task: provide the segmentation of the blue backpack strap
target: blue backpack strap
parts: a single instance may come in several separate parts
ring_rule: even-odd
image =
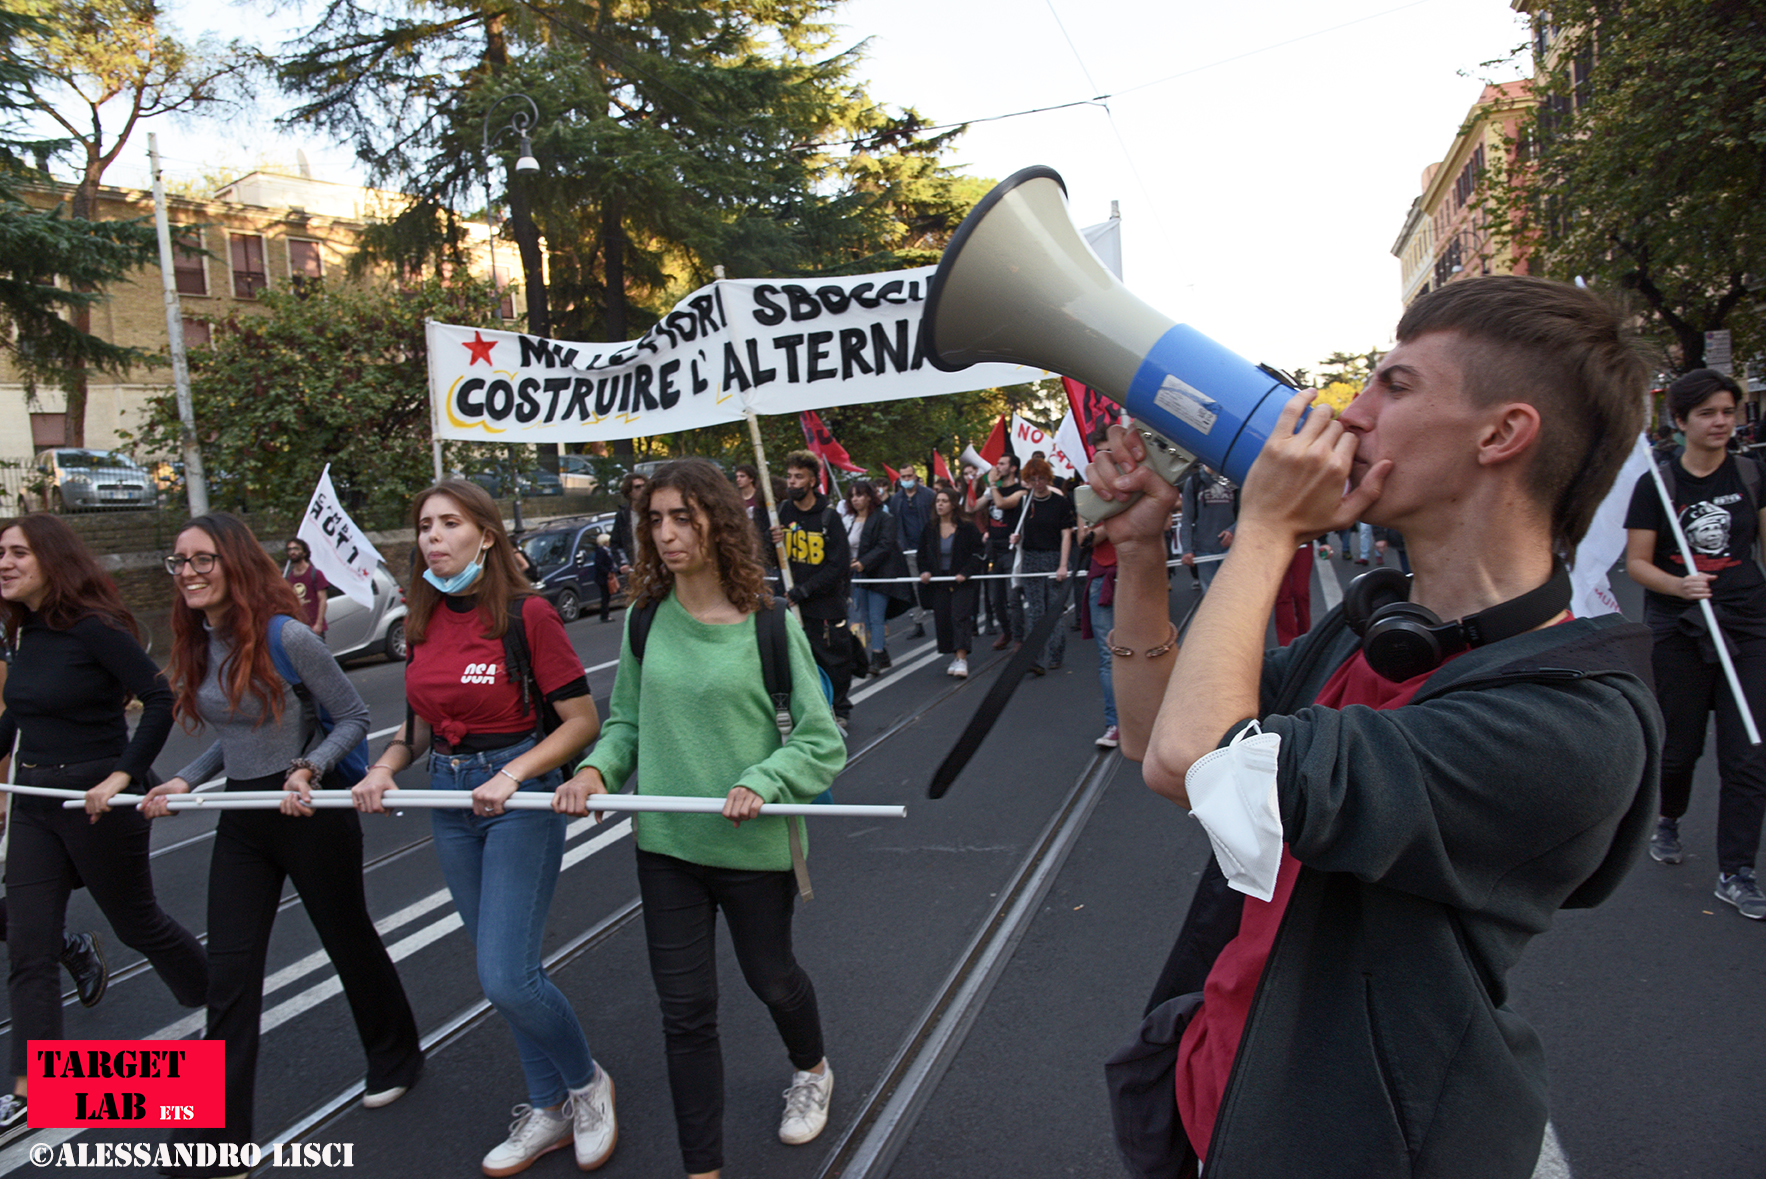
[[[278,614],[270,619],[267,629],[271,658],[279,676],[290,686],[303,706],[303,713],[311,716],[313,725],[323,733],[329,733],[333,726],[330,715],[305,686],[287,653],[282,638],[282,628],[294,619],[287,615]],[[352,780],[352,785],[366,775],[370,761],[366,739],[340,757],[334,769]],[[303,750],[313,742],[311,729],[303,737]]]
[[[301,678],[293,666],[284,647],[281,633],[284,626],[293,619],[288,615],[276,614],[269,621],[267,630],[271,657],[279,676],[300,695],[303,689]]]

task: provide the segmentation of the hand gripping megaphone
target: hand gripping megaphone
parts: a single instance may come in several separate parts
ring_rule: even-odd
[[[1294,390],[1284,375],[1238,356],[1187,325],[1176,324],[1135,297],[1102,264],[1071,223],[1062,178],[1049,167],[1035,166],[1019,171],[989,192],[963,221],[938,263],[923,312],[922,333],[929,361],[943,371],[957,371],[982,361],[1003,361],[1052,370],[1081,381],[1124,405],[1148,444],[1149,463],[1172,483],[1198,458],[1240,485]],[[1093,522],[1126,508],[1126,501],[1103,502],[1084,487],[1075,501],[1082,516]]]

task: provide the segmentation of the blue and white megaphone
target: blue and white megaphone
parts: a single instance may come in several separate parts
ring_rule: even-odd
[[[1150,463],[1172,482],[1197,458],[1240,485],[1294,391],[1292,382],[1275,370],[1249,362],[1186,325],[1177,324],[1137,299],[1098,259],[1071,222],[1062,177],[1046,166],[1021,169],[987,194],[967,216],[948,245],[930,285],[921,328],[928,358],[939,369],[954,372],[983,361],[1011,362],[1051,370],[1079,380],[1124,405],[1148,440]],[[1093,522],[1123,509],[1127,503],[1100,501],[1085,488],[1077,501],[1081,514]]]

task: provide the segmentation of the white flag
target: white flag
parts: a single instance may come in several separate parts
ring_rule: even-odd
[[[1645,438],[1641,434],[1612,488],[1597,510],[1586,535],[1578,547],[1572,577],[1573,592],[1571,608],[1576,617],[1590,617],[1619,611],[1619,604],[1610,587],[1607,574],[1624,550],[1627,539],[1624,521],[1633,492],[1639,478],[1647,474],[1653,459]]]
[[[1070,405],[1063,419],[1057,428],[1054,437],[1055,446],[1072,467],[1082,473],[1088,461],[1087,451],[1071,406]]]
[[[310,547],[312,562],[332,585],[367,608],[373,605],[372,577],[376,566],[384,560],[370,541],[360,531],[341,505],[334,490],[326,464],[296,535]]]

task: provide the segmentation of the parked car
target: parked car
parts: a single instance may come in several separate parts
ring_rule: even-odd
[[[532,566],[536,589],[554,605],[563,621],[569,624],[582,614],[584,601],[600,602],[594,574],[594,552],[600,535],[611,532],[616,513],[609,512],[588,516],[564,517],[547,522],[542,528],[528,533],[519,540],[520,548]]]
[[[505,466],[495,463],[484,463],[465,474],[465,478],[481,486],[494,498],[505,498],[517,490],[521,498],[560,496],[564,494],[564,485],[559,476],[541,468],[518,472],[511,484]]]
[[[38,453],[19,493],[18,507],[21,514],[35,509],[63,512],[107,508],[140,509],[155,507],[155,484],[148,471],[122,453],[77,448],[55,448]]]
[[[333,656],[339,660],[382,654],[389,660],[402,662],[406,656],[405,620],[408,612],[404,592],[385,564],[377,565],[372,582],[372,605],[365,607],[333,585],[327,588],[326,620],[327,624],[326,643]]]
[[[580,455],[560,455],[560,477],[565,491],[573,493],[593,493],[599,485],[599,479],[588,456]]]

